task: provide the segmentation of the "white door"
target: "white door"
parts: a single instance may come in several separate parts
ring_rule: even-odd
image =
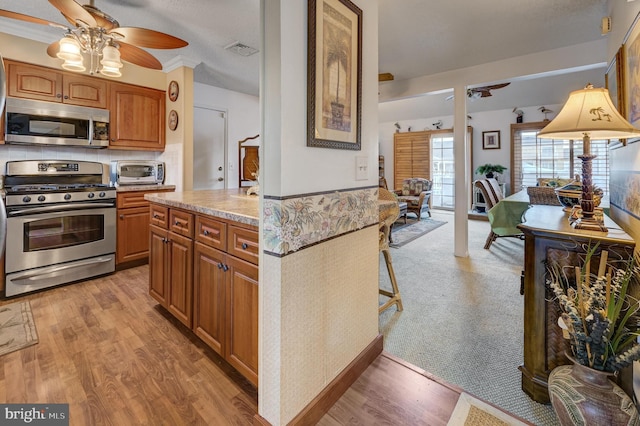
[[[206,189],[223,189],[227,188],[226,132],[227,120],[225,111],[204,107],[194,106],[194,111],[193,184],[193,190]]]

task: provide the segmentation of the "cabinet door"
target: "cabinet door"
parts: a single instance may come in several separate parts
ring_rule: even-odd
[[[169,270],[169,293],[167,309],[179,320],[190,329],[192,324],[192,304],[193,284],[192,280],[193,274],[193,241],[190,239],[169,231],[169,255],[167,259]]]
[[[257,266],[228,255],[227,261],[229,277],[227,293],[227,319],[225,359],[257,387],[258,375],[258,270]]]
[[[117,237],[116,258],[116,264],[148,258],[149,253],[149,240],[147,236],[149,235],[149,207],[134,207],[136,208],[118,209]]]
[[[64,74],[63,79],[63,103],[107,109],[107,81],[94,77],[90,77],[79,75],[75,75]]]
[[[120,149],[129,149],[163,151],[165,146],[165,95],[163,91],[118,83],[111,83],[110,110],[110,147]]]
[[[7,61],[8,75],[8,96],[33,99],[55,102],[62,102],[63,81],[62,73],[47,68],[9,61]]]
[[[151,296],[166,308],[168,305],[168,273],[167,269],[169,262],[167,262],[167,246],[166,242],[168,237],[168,231],[153,225],[149,226],[149,245],[150,249],[149,260],[149,292]]]
[[[193,329],[196,335],[221,356],[225,356],[223,351],[225,315],[225,284],[228,273],[226,269],[226,254],[196,241],[194,252],[194,298]]]

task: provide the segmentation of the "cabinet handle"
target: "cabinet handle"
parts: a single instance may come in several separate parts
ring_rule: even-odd
[[[155,219],[159,218],[159,215],[154,213],[153,216],[154,220]]]
[[[224,265],[220,262],[221,263],[217,263],[219,264],[217,265],[219,269],[222,269]]]
[[[177,220],[175,222],[175,226],[181,226],[181,222]]]
[[[69,99],[69,96],[66,95],[62,98],[66,99]]]
[[[242,243],[242,246],[241,246],[243,250],[246,250],[248,248],[248,244],[246,243]]]
[[[223,266],[223,271],[224,271],[226,272],[229,268],[225,263]]]
[[[62,94],[58,93],[57,95],[56,93],[56,98],[61,98],[62,96]]]
[[[119,218],[122,220],[124,219],[124,215],[122,214],[118,216],[120,217]]]
[[[112,137],[111,142],[116,142],[116,140],[117,139],[113,138]]]
[[[209,231],[205,229],[203,232],[204,236],[208,236],[209,235]]]

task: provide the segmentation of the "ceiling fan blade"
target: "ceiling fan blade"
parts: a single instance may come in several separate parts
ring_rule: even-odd
[[[168,34],[148,29],[133,27],[120,27],[111,31],[110,33],[116,33],[122,35],[127,43],[130,44],[142,47],[160,49],[171,49],[184,47],[188,45],[188,42]]]
[[[390,73],[380,73],[379,76],[379,82],[388,81],[393,81],[394,79],[394,75]]]
[[[9,11],[0,9],[0,16],[13,19],[21,20],[27,22],[44,25],[61,26],[58,24],[42,19],[19,13]]]
[[[154,56],[142,49],[127,43],[118,42],[121,59],[127,62],[147,68],[158,70],[162,70],[162,65]]]
[[[93,16],[87,11],[79,4],[73,0],[49,0],[50,3],[60,11],[67,20],[75,25],[77,21],[81,21],[91,26],[97,26],[97,23]]]
[[[59,51],[59,41],[56,41],[52,43],[47,47],[47,53],[50,57],[57,58],[57,54]]]

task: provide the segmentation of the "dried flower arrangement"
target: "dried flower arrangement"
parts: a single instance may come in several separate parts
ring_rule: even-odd
[[[563,329],[565,336],[569,338],[573,356],[578,363],[602,371],[615,372],[640,359],[640,345],[637,341],[639,326],[637,314],[640,309],[639,301],[628,293],[630,284],[637,285],[640,272],[637,259],[633,258],[627,260],[621,269],[607,264],[608,251],[601,251],[599,269],[596,278],[590,275],[590,261],[597,248],[597,244],[587,250],[583,267],[575,267],[575,287],[569,285],[569,281],[556,264],[550,270],[552,275],[549,284],[558,300],[563,312],[558,322]]]

